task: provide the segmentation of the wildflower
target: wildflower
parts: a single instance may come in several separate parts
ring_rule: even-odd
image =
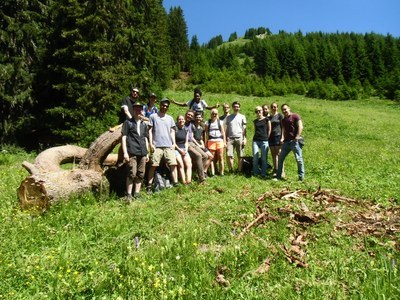
[[[155,268],[153,265],[149,265],[148,269],[149,271],[153,271]]]
[[[158,278],[157,277],[154,283],[154,287],[156,288],[159,288],[160,286],[160,279]]]
[[[176,258],[176,260],[180,260],[181,259],[180,255],[177,255]]]
[[[184,291],[182,287],[179,287],[178,291],[178,295],[181,296],[183,295],[183,291]]]

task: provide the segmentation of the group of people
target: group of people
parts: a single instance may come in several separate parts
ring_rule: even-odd
[[[159,101],[159,107],[157,107],[157,96],[152,92],[147,103],[139,103],[139,88],[132,88],[130,96],[123,99],[121,106],[123,112],[122,139],[122,149],[124,161],[129,167],[126,185],[127,201],[140,197],[142,183],[146,180],[146,187],[147,193],[152,193],[154,179],[157,168],[165,164],[169,169],[172,185],[185,184],[191,184],[193,170],[199,183],[204,182],[208,176],[220,175],[224,177],[225,169],[225,154],[229,171],[234,173],[234,161],[235,153],[238,160],[238,172],[242,172],[244,153],[244,148],[247,142],[246,129],[247,124],[245,116],[240,113],[240,103],[236,101],[231,105],[223,103],[223,114],[219,117],[218,110],[219,104],[210,106],[201,98],[202,94],[200,89],[196,88],[192,99],[184,103],[164,98]],[[289,152],[293,151],[297,160],[299,180],[304,180],[304,165],[302,155],[302,138],[303,124],[299,115],[291,112],[287,103],[281,106],[282,113],[279,112],[277,103],[272,103],[270,107],[266,105],[255,107],[254,132],[252,143],[253,157],[252,174],[263,178],[267,176],[267,160],[268,148],[271,152],[273,167],[273,178],[278,181],[284,177],[284,161]],[[178,115],[175,121],[167,112],[171,103],[189,108],[184,115]],[[204,114],[206,109],[211,111],[209,119],[205,120]],[[148,162],[149,168],[145,170]],[[233,113],[229,113],[232,107]]]

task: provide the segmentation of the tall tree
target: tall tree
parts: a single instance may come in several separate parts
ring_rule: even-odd
[[[42,0],[31,1],[23,0],[3,0],[0,4],[0,80],[0,144],[6,142],[19,142],[28,140],[24,136],[30,133],[30,124],[35,121],[32,113],[32,109],[36,103],[33,93],[33,84],[46,44],[45,34],[46,30],[45,25],[48,12],[48,5],[50,1]]]
[[[186,23],[184,17],[183,10],[179,7],[171,7],[168,17],[168,23],[170,42],[171,58],[173,65],[177,65],[180,66],[180,71],[187,71],[188,67],[188,58],[189,49],[188,32]]]
[[[42,96],[47,119],[47,126],[53,129],[52,133],[62,137],[68,141],[78,141],[85,145],[96,136],[103,131],[105,126],[110,126],[117,121],[115,110],[119,105],[121,95],[125,93],[131,85],[136,84],[144,91],[155,85],[166,87],[169,76],[168,71],[170,67],[167,27],[167,15],[160,2],[156,0],[117,1],[117,5],[105,0],[92,1],[74,0],[60,0],[53,8],[54,22],[48,52],[48,62],[51,72],[48,73],[46,85],[51,87],[50,91]]]
[[[232,42],[238,39],[237,33],[235,32],[234,32],[230,34],[228,41],[231,42]]]

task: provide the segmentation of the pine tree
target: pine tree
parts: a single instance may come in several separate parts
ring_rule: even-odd
[[[48,12],[48,7],[49,1],[3,0],[0,4],[0,70],[0,143],[23,142],[28,140],[23,136],[31,134],[30,127],[34,119],[32,112],[33,107],[37,104],[33,92],[33,87],[35,76],[46,45],[45,31],[46,33],[45,23]]]
[[[46,95],[42,95],[45,100],[44,106],[48,123],[53,133],[63,137],[65,141],[78,141],[85,145],[109,126],[115,125],[122,95],[127,93],[132,85],[137,85],[144,93],[154,86],[165,88],[170,76],[170,66],[167,27],[167,15],[159,1],[122,1],[115,4],[105,0],[94,1],[60,0],[53,8],[54,28],[51,34],[48,61],[51,71],[47,75],[48,85],[53,88]]]
[[[170,43],[171,55],[171,60],[173,65],[180,65],[180,71],[188,71],[188,60],[187,58],[189,51],[188,32],[182,9],[179,6],[171,8],[168,17],[168,23]]]

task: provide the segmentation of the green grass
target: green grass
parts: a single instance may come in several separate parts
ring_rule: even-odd
[[[16,189],[27,173],[20,165],[23,160],[33,161],[34,155],[10,149],[0,152],[0,239],[0,299],[262,299],[398,299],[400,295],[398,235],[381,237],[371,236],[350,236],[344,230],[334,229],[338,221],[352,221],[348,213],[363,210],[362,206],[339,205],[339,212],[327,211],[309,197],[295,200],[279,200],[268,197],[257,204],[278,219],[251,228],[240,240],[237,235],[255,218],[257,198],[265,193],[279,191],[286,188],[292,191],[299,189],[314,191],[319,187],[338,190],[338,194],[387,207],[399,203],[400,187],[400,141],[396,138],[400,130],[399,107],[391,102],[375,99],[364,101],[335,102],[303,98],[296,96],[264,99],[231,95],[204,94],[209,105],[237,100],[242,103],[242,112],[248,117],[249,137],[251,137],[254,106],[273,101],[289,104],[294,112],[299,112],[304,120],[306,183],[298,183],[294,158],[291,154],[286,161],[287,182],[276,182],[234,175],[212,178],[203,186],[181,187],[164,191],[127,206],[114,196],[100,200],[91,195],[83,195],[52,207],[47,213],[40,215],[18,210]],[[307,233],[306,257],[307,268],[297,267],[287,261],[280,247],[290,245],[289,236],[296,233]],[[290,207],[298,211],[303,201],[311,210],[324,212],[322,221],[313,225],[293,224],[288,214],[278,212],[279,208]],[[257,275],[253,272],[266,258],[271,259],[269,272]],[[189,100],[191,93],[167,91],[166,96],[180,100]],[[222,269],[229,286],[223,287],[216,282],[216,273]],[[170,111],[174,117],[185,109],[172,105]],[[245,152],[251,156],[250,141]]]

